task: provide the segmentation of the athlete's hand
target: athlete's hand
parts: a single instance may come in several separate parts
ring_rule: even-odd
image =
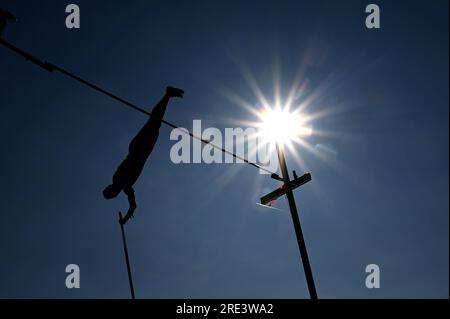
[[[126,215],[123,219],[120,220],[120,222],[122,225],[126,224],[126,223],[129,219],[134,218],[134,213],[137,207],[135,204],[134,205],[130,205],[129,209]]]
[[[134,214],[137,207],[136,205],[131,205],[127,214],[128,218],[128,219],[133,218],[134,218]]]

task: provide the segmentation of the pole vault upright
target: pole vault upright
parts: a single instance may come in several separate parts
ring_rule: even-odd
[[[318,299],[308,255],[298,214],[297,210],[294,196],[292,191],[292,187],[286,163],[284,152],[284,146],[277,143],[276,145],[280,167],[282,175],[286,189],[286,193],[293,222],[295,230],[297,241],[299,248],[304,270],[308,288],[311,299]]]
[[[119,212],[119,222],[121,230],[122,239],[123,243],[124,251],[126,262],[128,277],[131,295],[131,299],[135,299],[135,295],[133,283],[131,268],[128,252],[126,239],[124,225],[123,221],[122,214],[123,213]]]

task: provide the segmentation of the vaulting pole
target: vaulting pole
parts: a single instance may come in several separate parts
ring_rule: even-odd
[[[281,171],[286,189],[286,193],[293,222],[297,240],[303,265],[304,270],[308,288],[311,299],[318,299],[308,255],[299,218],[291,185],[287,167],[284,152],[284,147],[278,143],[276,145],[279,161]]]
[[[122,219],[122,214],[123,213],[119,212],[119,223],[120,225],[122,238],[126,263],[128,275],[129,284],[130,288],[131,296],[132,299],[135,299],[135,295],[132,277],[131,268],[128,252],[126,239],[124,225],[122,222],[123,218]]]

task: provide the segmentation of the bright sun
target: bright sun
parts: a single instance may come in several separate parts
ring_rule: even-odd
[[[288,144],[290,141],[299,139],[302,136],[311,135],[311,127],[305,125],[305,119],[301,114],[294,112],[290,112],[286,109],[282,110],[275,110],[268,108],[264,108],[259,115],[261,121],[258,125],[260,134],[264,141],[271,143],[277,143]]]

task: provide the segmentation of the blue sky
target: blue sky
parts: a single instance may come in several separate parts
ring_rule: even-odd
[[[69,30],[64,27],[66,1],[2,1],[1,7],[17,14],[19,22],[6,28],[4,38],[42,58],[62,66],[150,110],[163,93],[166,85],[180,86],[186,91],[185,98],[171,103],[165,119],[190,129],[193,119],[201,119],[203,127],[233,127],[255,118],[227,97],[224,91],[234,92],[256,108],[258,101],[245,75],[250,73],[269,100],[273,99],[274,66],[279,67],[279,81],[285,95],[299,68],[308,86],[302,98],[317,97],[305,112],[329,114],[313,122],[313,131],[330,133],[308,137],[307,141],[321,156],[299,146],[295,149],[303,162],[288,154],[288,168],[312,172],[313,180],[295,193],[319,298],[448,298],[449,123],[448,118],[448,1],[373,1],[381,7],[381,30],[369,30],[364,27],[366,1],[303,1],[75,1],[81,7],[81,30]],[[46,73],[1,47],[0,52],[0,100],[1,112],[0,137],[4,150],[1,160],[0,246],[3,256],[0,266],[0,298],[129,298],[128,285],[116,213],[127,208],[125,196],[107,202],[100,193],[127,152],[127,144],[145,122],[145,117],[58,74]],[[138,205],[135,219],[126,227],[137,296],[143,298],[307,298],[308,294],[290,216],[285,200],[278,201],[279,212],[255,206],[259,198],[280,184],[245,164],[173,164],[170,160],[170,129],[163,126],[157,145],[135,187]],[[81,288],[69,290],[65,288],[65,265],[75,263],[81,267]],[[366,264],[377,263],[381,270],[381,289],[365,288]],[[334,152],[323,152],[318,145],[325,145]]]

